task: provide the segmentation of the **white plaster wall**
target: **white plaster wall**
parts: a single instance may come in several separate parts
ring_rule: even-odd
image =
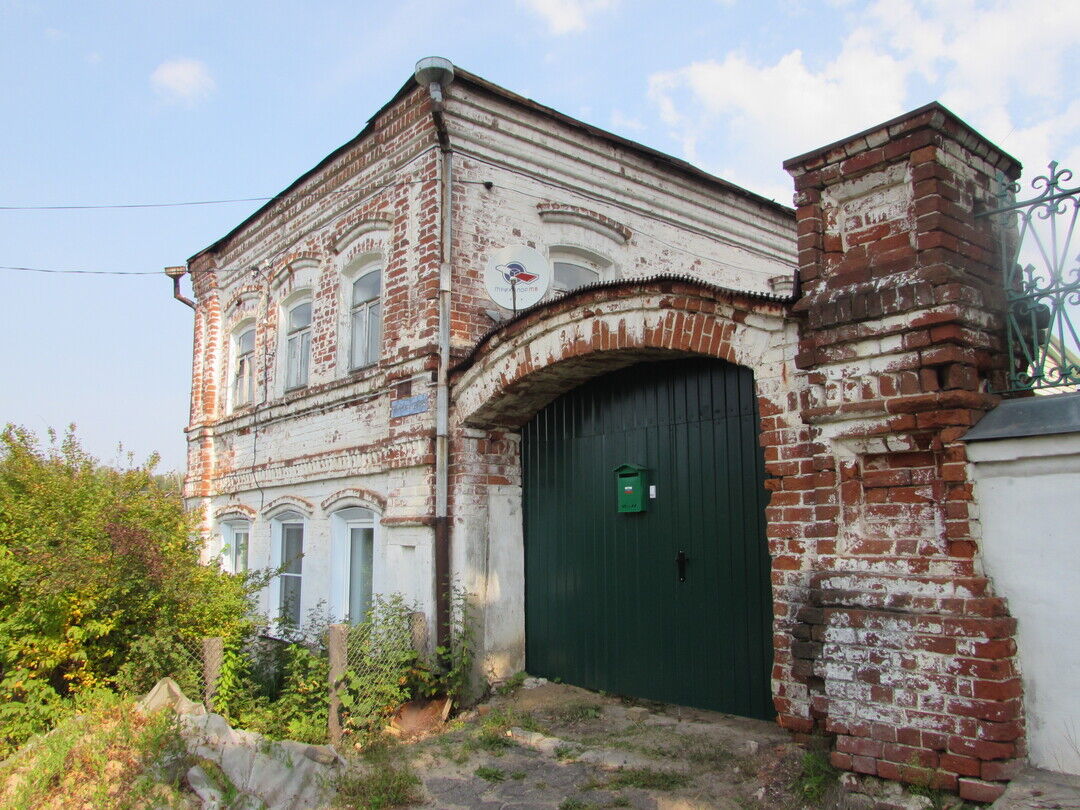
[[[1040,767],[1080,775],[1080,613],[1077,602],[1080,597],[1080,553],[1075,508],[1080,492],[1080,433],[1067,434],[973,442],[966,447],[972,465],[982,525],[982,559],[997,594],[1008,599],[1010,611],[1018,621],[1018,653],[1023,679],[1030,762]]]
[[[323,510],[320,504],[335,493],[352,488],[380,491],[383,476],[376,476],[293,483],[286,487],[244,492],[234,497],[221,496],[212,500],[211,512],[221,514],[227,520],[235,520],[242,507],[252,511],[248,558],[249,570],[273,568],[277,558],[272,536],[272,520],[289,503],[297,503],[299,507],[291,510],[304,515],[304,554],[302,563],[301,614],[306,622],[311,611],[328,612],[331,620],[341,620],[344,609],[335,588],[340,589],[343,580],[332,552],[332,515],[338,505]],[[376,542],[373,558],[373,594],[400,594],[427,616],[428,626],[433,628],[434,608],[431,584],[434,578],[433,557],[433,531],[427,526],[384,526],[378,522],[382,516],[375,505],[370,505],[376,513]],[[276,579],[258,595],[258,610],[270,619],[275,610],[278,584]],[[221,553],[220,520],[215,519],[206,557],[211,558]],[[417,482],[424,480],[423,470],[415,470]],[[305,510],[303,501],[315,506]]]

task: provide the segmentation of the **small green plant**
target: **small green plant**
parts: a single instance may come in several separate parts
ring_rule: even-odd
[[[382,736],[372,736],[363,751],[362,757],[368,768],[347,768],[332,784],[335,790],[334,807],[358,810],[379,810],[419,803],[422,799],[419,789],[420,781],[400,754],[397,744]]]
[[[513,771],[509,776],[510,779],[515,780],[523,780],[527,774],[523,771]]]
[[[491,782],[500,782],[505,780],[506,776],[503,770],[495,767],[487,766],[480,766],[474,771],[474,775]]]
[[[798,792],[804,800],[812,804],[820,804],[829,789],[838,779],[839,773],[829,762],[827,751],[814,750],[805,752],[803,757],[801,774],[797,784]]]
[[[565,761],[575,759],[579,750],[578,746],[566,745],[560,745],[555,747],[554,754],[557,759],[561,761]]]
[[[555,718],[559,721],[568,724],[580,723],[588,720],[597,719],[602,715],[602,708],[594,704],[583,702],[567,704],[555,713]]]
[[[678,773],[647,768],[627,768],[617,772],[609,782],[608,786],[613,788],[626,787],[633,787],[650,790],[672,790],[684,786],[688,781],[688,777]]]
[[[509,696],[518,690],[522,685],[527,676],[525,671],[519,671],[502,682],[495,690],[498,695],[503,696]]]
[[[627,797],[619,795],[615,797],[611,803],[611,807],[628,807],[632,806],[631,802]]]
[[[590,805],[576,798],[568,798],[560,803],[559,810],[589,810]]]

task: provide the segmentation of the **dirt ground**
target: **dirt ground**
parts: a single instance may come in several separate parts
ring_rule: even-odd
[[[804,751],[774,724],[716,713],[615,698],[560,684],[546,683],[494,698],[439,733],[410,746],[413,770],[421,778],[428,801],[422,807],[536,810],[585,810],[589,808],[622,807],[664,810],[763,808],[778,810],[824,806],[819,801],[808,804],[798,792]]]

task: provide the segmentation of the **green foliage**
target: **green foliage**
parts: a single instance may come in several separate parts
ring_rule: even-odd
[[[526,672],[522,670],[514,674],[501,683],[495,690],[498,695],[503,696],[507,696],[511,695],[519,689],[527,676]]]
[[[451,589],[451,613],[448,628],[448,644],[436,647],[436,656],[433,669],[442,692],[453,699],[456,705],[460,705],[467,697],[472,671],[472,666],[475,655],[475,639],[473,627],[473,616],[468,592],[458,586]]]
[[[627,768],[619,771],[608,781],[608,788],[633,787],[649,790],[672,790],[686,785],[689,780],[685,775],[669,771],[657,770],[646,768]]]
[[[494,782],[500,782],[505,780],[506,776],[504,771],[498,768],[487,766],[478,766],[474,772],[474,775],[487,781]]]
[[[830,765],[828,758],[828,753],[821,750],[813,750],[805,752],[802,762],[802,771],[797,786],[798,793],[804,800],[813,804],[820,804],[831,786],[835,783],[840,773]]]
[[[341,700],[345,716],[344,727],[351,732],[366,735],[376,730],[394,710],[411,697],[411,685],[416,682],[416,671],[419,661],[417,652],[413,648],[410,616],[411,610],[399,593],[388,597],[376,596],[364,621],[350,629],[347,645],[348,668],[345,675]]]
[[[126,470],[102,466],[82,450],[72,432],[43,446],[30,432],[9,426],[0,436],[0,702],[6,707],[0,718],[0,757],[59,718],[61,702],[92,687],[142,689],[163,673],[189,678],[193,668],[176,650],[196,650],[203,635],[235,636],[248,623],[248,580],[200,564],[198,542],[172,481],[163,481],[152,472],[156,459]]]
[[[16,810],[44,807],[100,807],[121,808],[186,806],[175,785],[159,783],[153,764],[169,757],[179,762],[186,755],[175,715],[168,711],[147,716],[136,710],[132,702],[102,690],[92,690],[75,701],[77,712],[72,712],[49,734],[24,747],[0,764],[0,806]],[[185,762],[177,771],[183,773],[190,763]]]
[[[379,738],[374,738],[374,742],[364,750],[365,768],[350,767],[338,776],[333,784],[336,794],[334,801],[335,807],[359,810],[377,810],[420,803],[421,799],[418,789],[420,782],[407,763],[398,754],[396,746]]]

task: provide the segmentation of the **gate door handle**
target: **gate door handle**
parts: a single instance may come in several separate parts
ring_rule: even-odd
[[[679,582],[686,582],[686,565],[690,558],[681,550],[676,554],[676,560],[678,571],[678,576]]]

